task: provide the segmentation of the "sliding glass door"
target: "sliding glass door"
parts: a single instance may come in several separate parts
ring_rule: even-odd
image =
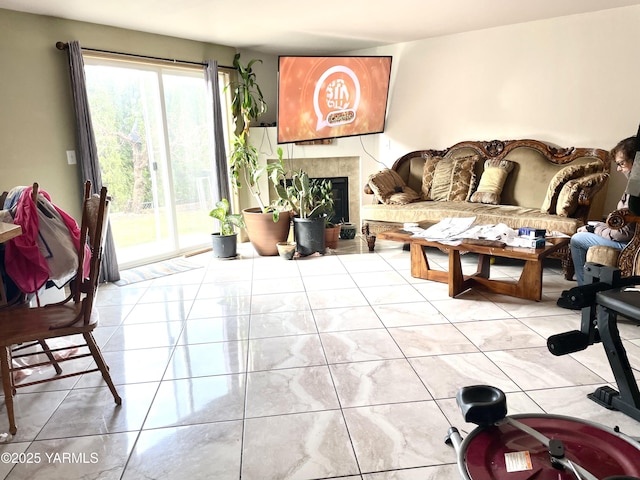
[[[209,247],[213,223],[208,214],[212,207],[213,144],[211,108],[207,98],[203,69],[167,67],[85,57],[88,94],[103,180],[113,198],[110,217],[119,265],[121,269]],[[228,84],[227,73],[221,73],[220,86]],[[226,93],[223,99],[223,111],[228,111]],[[228,128],[225,124],[225,138],[228,138]]]

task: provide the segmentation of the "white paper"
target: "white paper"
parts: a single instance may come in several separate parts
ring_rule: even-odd
[[[424,238],[431,241],[454,240],[461,239],[461,234],[469,230],[475,220],[475,217],[455,218],[447,217],[423,231],[416,233],[412,236],[417,237]]]
[[[476,217],[469,217],[455,218],[447,217],[436,224],[424,230],[419,229],[415,230],[407,230],[413,232],[413,237],[422,238],[431,241],[435,241],[447,245],[460,245],[463,239],[480,239],[504,242],[506,245],[516,247],[528,247],[531,240],[527,238],[520,238],[517,231],[502,223],[494,225],[473,225]]]

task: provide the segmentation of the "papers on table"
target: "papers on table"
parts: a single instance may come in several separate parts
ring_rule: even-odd
[[[415,232],[412,236],[417,237],[424,238],[431,241],[436,241],[444,243],[449,242],[461,241],[462,238],[465,238],[464,234],[470,230],[475,220],[475,217],[468,217],[464,218],[445,218],[436,224],[435,224],[420,232]]]
[[[518,235],[518,231],[513,229],[502,223],[494,225],[472,225],[475,221],[476,217],[471,217],[453,218],[449,217],[442,220],[438,223],[426,229],[410,229],[413,233],[412,237],[423,238],[427,240],[450,245],[460,245],[463,239],[482,239],[503,242],[508,245],[517,247],[528,246],[529,240],[526,246]]]

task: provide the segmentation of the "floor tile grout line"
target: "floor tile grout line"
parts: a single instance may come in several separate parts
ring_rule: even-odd
[[[240,457],[239,464],[238,479],[241,480],[245,459],[245,444],[246,440],[247,414],[247,410],[249,391],[249,364],[252,344],[251,341],[251,331],[253,316],[253,286],[255,271],[256,256],[254,254],[251,261],[251,269],[249,310],[249,316],[247,332],[247,337],[244,373],[244,395],[242,413],[242,417],[239,453]]]

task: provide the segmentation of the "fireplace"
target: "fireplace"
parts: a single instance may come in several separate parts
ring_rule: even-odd
[[[349,186],[348,177],[324,177],[315,179],[318,181],[326,180],[331,181],[332,187],[332,194],[334,205],[334,212],[331,221],[335,223],[349,222]]]

